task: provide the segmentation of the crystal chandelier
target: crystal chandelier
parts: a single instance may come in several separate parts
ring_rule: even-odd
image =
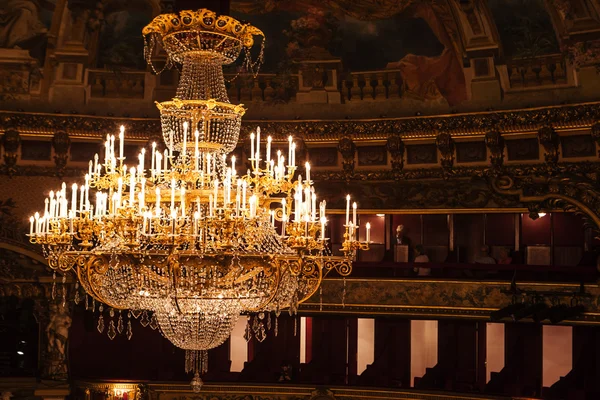
[[[114,135],[107,134],[102,161],[96,154],[81,185],[74,184],[68,189],[65,183],[45,200],[45,210],[30,217],[30,241],[41,245],[50,267],[63,274],[73,271],[85,292],[94,300],[114,310],[132,310],[134,317],[151,312],[162,334],[175,345],[186,350],[186,371],[202,372],[206,370],[206,350],[219,346],[228,338],[240,314],[297,311],[298,305],[315,293],[325,275],[335,269],[342,277],[350,274],[352,261],[358,249],[368,250],[370,226],[366,226],[366,243],[357,241],[356,202],[350,217],[350,201],[347,197],[345,233],[340,256],[332,256],[328,249],[326,203],[318,200],[310,175],[310,165],[306,163],[302,177],[295,162],[295,144],[291,138],[268,138],[263,143],[259,127],[251,136],[251,155],[247,172],[239,175],[235,156],[226,158],[238,143],[243,106],[230,104],[225,89],[222,66],[234,62],[243,50],[246,67],[256,72],[262,60],[263,38],[258,58],[252,62],[250,50],[261,31],[227,16],[218,16],[207,9],[157,16],[144,30],[146,59],[153,67],[152,56],[160,46],[168,53],[166,65],[183,64],[182,73],[175,99],[158,104],[166,150],[159,152],[155,143],[147,153],[143,148],[134,165],[124,158],[124,127],[118,135],[118,144]]]

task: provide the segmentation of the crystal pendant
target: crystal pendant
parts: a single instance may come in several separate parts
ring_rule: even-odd
[[[117,330],[119,334],[122,334],[124,329],[124,323],[122,315],[120,313],[118,320],[117,326]]]
[[[276,338],[278,335],[278,315],[275,320],[275,323],[274,332]]]
[[[77,306],[80,302],[80,298],[79,283],[77,282],[75,286],[74,301],[74,302]]]
[[[199,377],[199,373],[197,371],[194,376],[194,377],[190,383],[191,388],[194,393],[200,393],[201,389],[202,389],[203,383],[202,379]]]
[[[113,318],[114,318],[115,315],[114,308],[110,308],[109,313],[110,317]]]
[[[262,343],[266,338],[266,332],[265,327],[263,323],[260,323],[259,326],[258,331],[257,331],[255,336],[258,341]]]
[[[97,330],[100,332],[98,333],[103,333],[105,327],[104,320],[103,316],[101,314],[98,319]]]
[[[144,310],[141,317],[140,322],[143,327],[147,327],[150,322],[147,311]]]
[[[133,334],[132,329],[132,325],[130,319],[127,324],[127,326],[126,335],[128,340],[131,340]]]
[[[109,324],[108,332],[108,336],[112,341],[116,336],[116,332],[115,325],[113,320],[111,320]]]
[[[89,309],[89,297],[86,293],[85,300],[85,310],[88,311]]]
[[[66,274],[63,274],[62,281],[62,307],[64,308],[66,305],[67,294],[66,281]]]
[[[249,342],[252,336],[252,333],[250,325],[250,318],[248,318],[246,328],[244,334],[244,339],[248,342]]]
[[[270,330],[271,330],[272,325],[271,322],[271,315],[270,311],[267,315],[267,329]]]
[[[155,314],[153,314],[150,320],[150,322],[149,324],[152,329],[155,330],[158,328],[158,322]]]
[[[53,282],[52,284],[51,297],[53,301],[56,297],[56,274],[54,271],[53,276]]]
[[[134,318],[139,318],[142,313],[142,311],[140,310],[131,310],[131,312]]]

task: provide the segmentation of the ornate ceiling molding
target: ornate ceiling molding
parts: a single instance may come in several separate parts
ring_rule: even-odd
[[[277,140],[286,140],[289,134],[302,136],[307,143],[316,142],[336,142],[349,134],[354,141],[385,141],[390,136],[395,135],[405,139],[435,139],[441,131],[447,133],[453,137],[484,136],[489,130],[497,130],[506,133],[531,133],[544,126],[551,126],[557,130],[589,127],[600,118],[600,102],[516,110],[469,113],[449,115],[350,120],[304,120],[290,121],[244,120],[241,137],[245,138],[258,125]],[[65,130],[71,138],[101,138],[109,132],[117,132],[120,125],[126,125],[128,138],[145,140],[161,131],[159,119],[128,118],[16,112],[0,111],[0,132],[4,132],[12,128],[18,130],[21,135],[36,135],[52,137],[56,131]]]

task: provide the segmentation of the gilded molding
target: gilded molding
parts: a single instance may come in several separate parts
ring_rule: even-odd
[[[550,124],[555,130],[590,127],[600,116],[600,101],[570,105],[517,110],[469,113],[450,115],[354,120],[308,120],[286,121],[245,120],[241,132],[241,138],[245,137],[258,126],[273,137],[275,141],[285,142],[290,134],[300,133],[308,145],[312,142],[336,142],[341,138],[351,134],[354,141],[371,141],[378,140],[385,142],[390,135],[398,135],[405,139],[435,138],[439,132],[447,132],[453,137],[474,136],[484,136],[489,130],[497,130],[508,133],[527,132]],[[127,138],[143,140],[161,133],[160,120],[153,118],[125,118],[0,111],[0,132],[12,128],[17,129],[22,133],[52,136],[57,129],[63,129],[68,132],[71,138],[100,138],[108,132],[118,132],[120,124],[126,125]]]
[[[510,288],[511,283],[506,281],[485,281],[418,279],[404,279],[346,278],[345,282],[341,279],[323,279],[321,296],[318,292],[300,306],[300,312],[317,313],[388,315],[447,317],[486,320],[492,312],[511,304],[512,296],[506,293]],[[586,313],[581,317],[568,322],[577,324],[600,324],[600,305],[597,300],[600,293],[600,288],[595,284],[584,285],[585,293],[590,295],[579,298],[580,303],[586,307]],[[550,292],[563,293],[580,291],[580,284],[517,282],[519,289],[523,291]]]

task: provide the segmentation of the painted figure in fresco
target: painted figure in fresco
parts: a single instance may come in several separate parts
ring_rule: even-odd
[[[60,378],[67,376],[66,349],[70,327],[72,322],[68,307],[63,307],[58,304],[50,304],[50,320],[46,329],[47,339],[47,354],[48,360],[46,373],[49,377]]]
[[[0,2],[0,48],[28,48],[30,42],[35,41],[46,35],[48,30],[41,18],[42,9],[53,10],[54,6],[51,2],[44,0],[4,0]]]
[[[403,81],[404,91],[408,95],[424,101],[435,100],[444,97],[451,107],[467,99],[465,82],[463,70],[453,42],[449,36],[444,25],[439,19],[431,5],[423,3],[416,4],[406,11],[407,15],[413,18],[422,18],[430,27],[444,48],[440,56],[433,57],[411,54],[407,54],[400,61],[388,63],[387,68],[399,70]]]

